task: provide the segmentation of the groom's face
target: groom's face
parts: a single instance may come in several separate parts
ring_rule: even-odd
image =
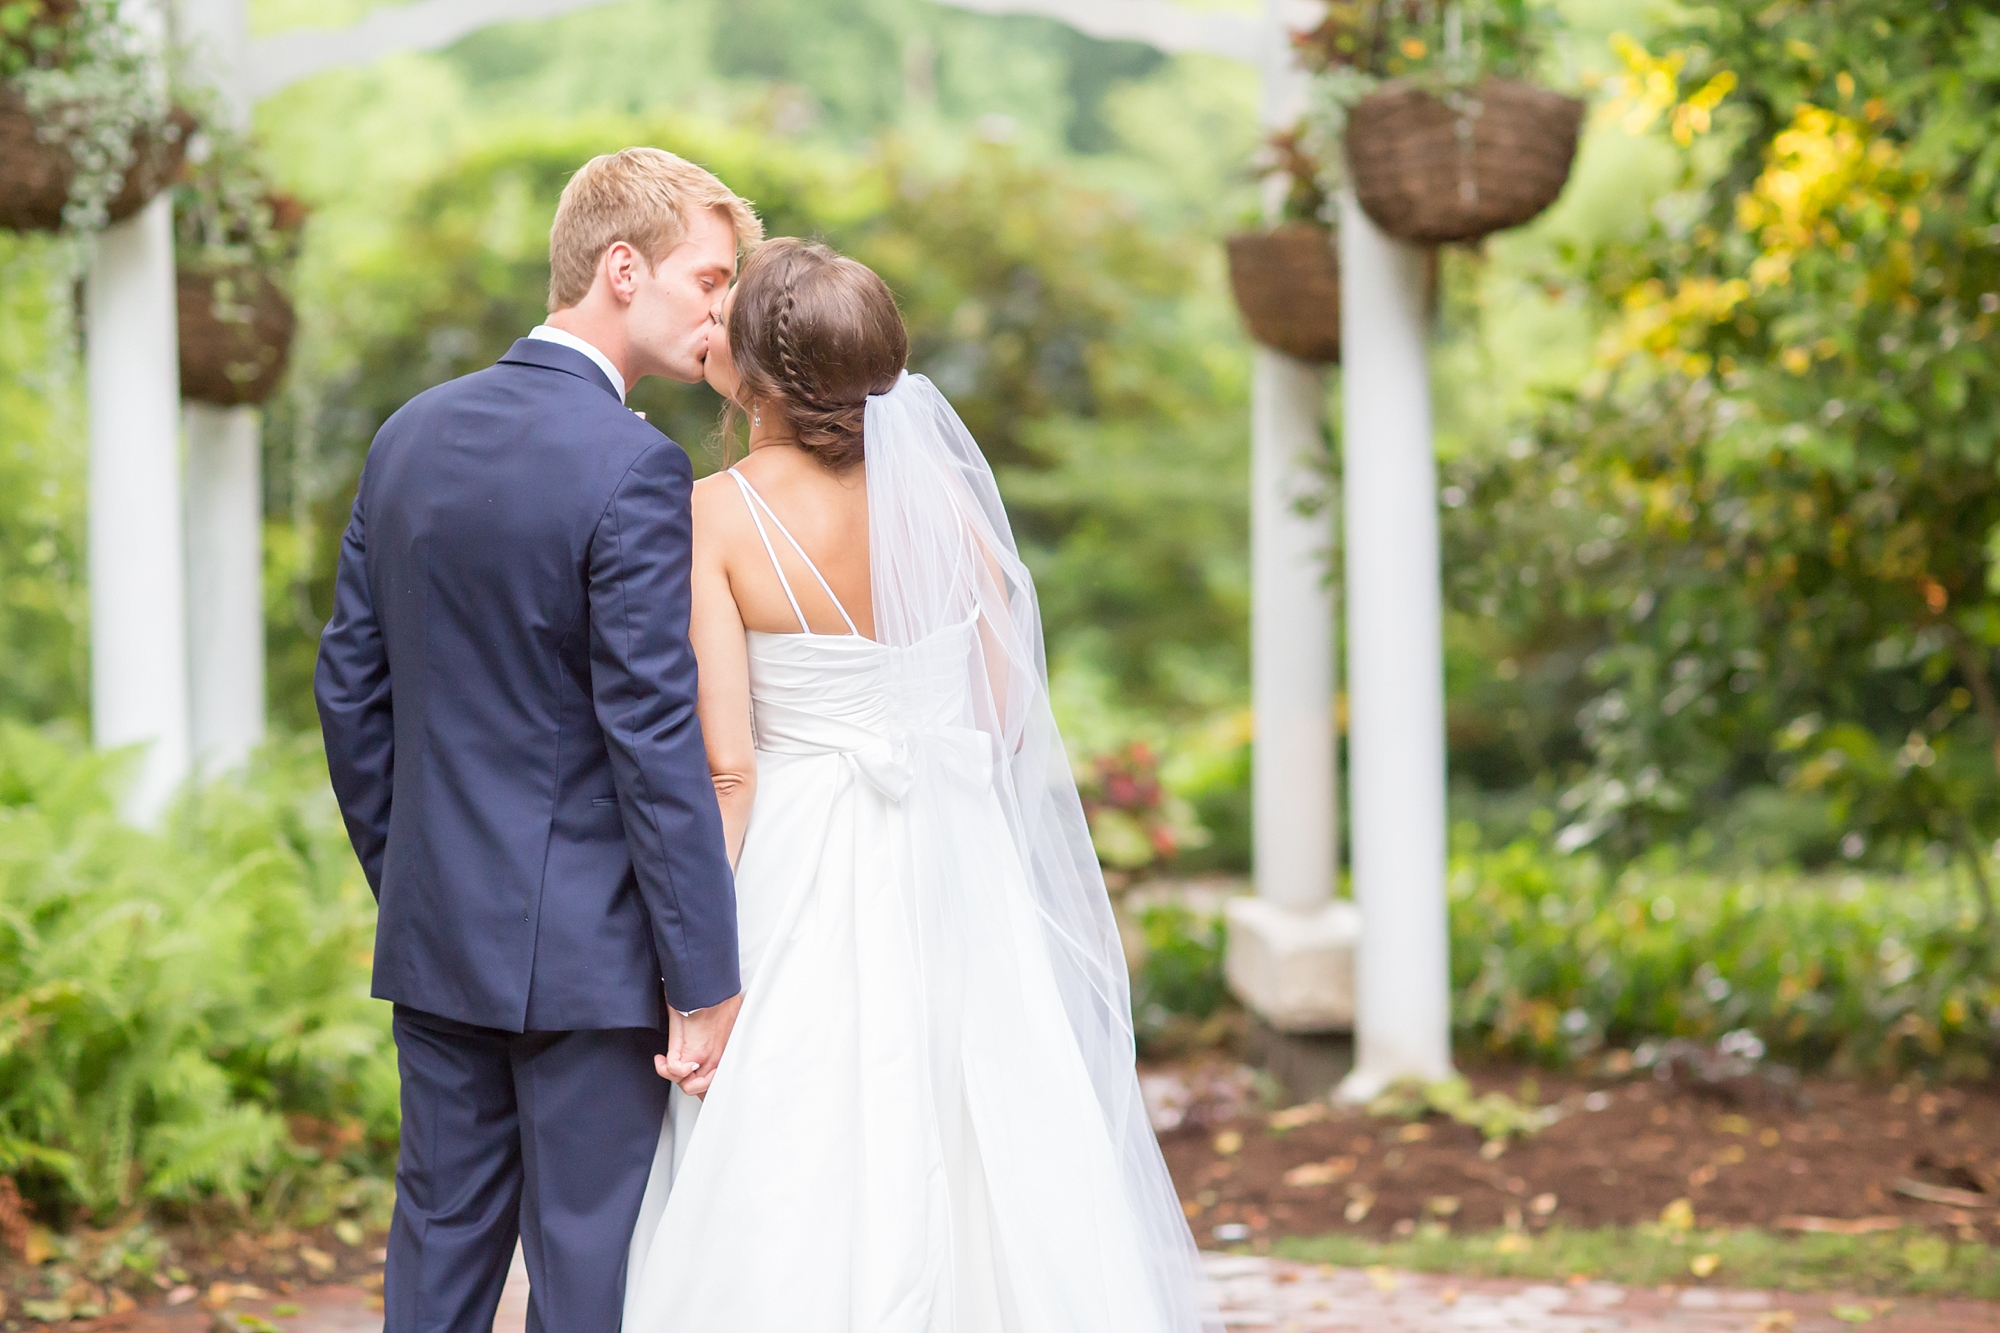
[[[704,210],[691,220],[687,236],[648,273],[640,263],[628,316],[629,346],[644,363],[639,371],[691,384],[702,380],[711,324],[727,293],[736,271],[736,234],[720,211]]]

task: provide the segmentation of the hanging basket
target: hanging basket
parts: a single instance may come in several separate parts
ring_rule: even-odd
[[[252,266],[207,270],[182,269],[178,274],[178,315],[182,398],[220,406],[254,405],[266,401],[275,391],[285,371],[296,324],[293,305],[273,278]]]
[[[1582,101],[1516,81],[1490,78],[1475,87],[1442,97],[1407,82],[1389,84],[1357,102],[1349,114],[1345,140],[1351,177],[1361,208],[1386,232],[1409,243],[1431,245],[1474,240],[1530,221],[1555,201],[1566,184],[1576,149],[1584,108]]]
[[[1231,281],[1237,305],[1252,337],[1258,342],[1303,361],[1330,364],[1340,361],[1340,281],[1332,233],[1307,222],[1292,222],[1265,232],[1238,233],[1227,240]]]
[[[0,87],[0,228],[17,231],[59,231],[76,167],[67,146],[42,140],[24,99],[16,89]],[[108,202],[109,222],[122,221],[136,214],[173,180],[180,170],[193,120],[178,111],[166,132],[149,133],[140,140],[121,190]]]

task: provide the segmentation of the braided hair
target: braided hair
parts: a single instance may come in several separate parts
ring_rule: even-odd
[[[908,336],[892,295],[877,273],[820,242],[781,237],[762,245],[743,267],[727,329],[741,383],[739,398],[763,411],[776,411],[795,432],[799,446],[832,471],[843,472],[864,460],[863,424],[866,398],[893,388],[908,359]]]

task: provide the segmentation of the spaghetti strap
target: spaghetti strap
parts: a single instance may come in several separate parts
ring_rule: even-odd
[[[801,631],[809,633],[810,628],[778,559],[758,510],[758,503],[753,499],[754,493],[746,480],[732,469],[730,474],[736,481],[743,492],[746,504],[785,595],[799,623]]]
[[[768,518],[794,550],[835,607],[851,634],[861,637],[858,627],[815,564],[764,499],[740,472],[731,468],[731,473],[744,494],[761,537],[789,601],[803,631],[811,632],[790,585],[781,567],[759,511]]]

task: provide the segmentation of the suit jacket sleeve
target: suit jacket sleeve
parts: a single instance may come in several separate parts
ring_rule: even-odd
[[[385,850],[388,841],[394,754],[393,693],[389,663],[367,576],[365,556],[365,516],[362,496],[358,495],[340,549],[332,615],[322,635],[315,677],[315,692],[331,779],[352,843],[371,888],[379,901]]]
[[[620,482],[600,519],[589,553],[588,578],[593,693],[596,711],[608,747],[636,877],[650,914],[668,1002],[683,1011],[709,1007],[740,991],[734,885],[696,708],[698,671],[689,639],[692,468],[682,451],[664,438],[639,458]]]

